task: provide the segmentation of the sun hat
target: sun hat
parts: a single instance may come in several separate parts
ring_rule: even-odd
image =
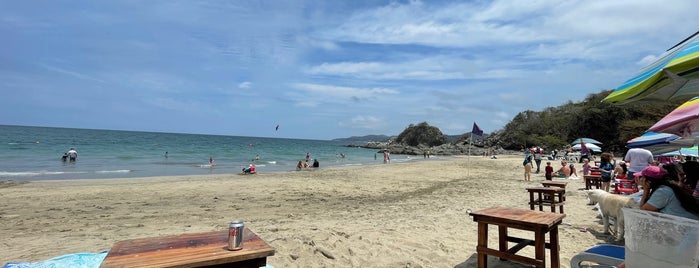
[[[663,177],[667,172],[666,170],[658,166],[647,166],[640,172],[638,172],[634,173],[634,176],[639,177],[641,176],[652,179],[659,179]]]

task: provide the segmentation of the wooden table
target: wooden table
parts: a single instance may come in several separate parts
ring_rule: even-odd
[[[483,268],[487,267],[487,255],[495,256],[501,259],[506,259],[543,268],[546,267],[545,252],[546,247],[550,249],[551,267],[556,268],[560,267],[558,231],[558,226],[566,215],[554,213],[513,208],[494,207],[470,213],[476,223],[478,221],[478,244],[477,248],[478,260],[478,267]],[[493,224],[498,226],[499,244],[499,250],[492,249],[488,247],[488,224]],[[508,228],[512,228],[534,232],[534,241],[531,240],[508,236]],[[535,246],[535,258],[516,255],[517,252],[527,246]],[[518,243],[508,250],[508,242]],[[546,243],[545,234],[549,232],[549,243]]]
[[[584,176],[585,182],[585,186],[586,190],[588,190],[592,189],[593,185],[596,189],[600,189],[601,187],[601,176],[599,175],[586,175]]]
[[[243,248],[236,251],[228,251],[228,230],[172,236],[145,238],[126,240],[118,242],[112,247],[100,266],[105,268],[114,267],[252,267],[256,268],[266,266],[266,258],[273,255],[276,251],[249,229],[245,228],[243,232]]]
[[[558,187],[531,187],[526,189],[529,193],[530,200],[529,202],[531,210],[535,210],[535,206],[538,206],[540,211],[543,211],[543,206],[545,205],[551,207],[551,212],[555,212],[557,205],[559,208],[559,212],[564,214],[565,196],[565,189]]]
[[[558,187],[563,188],[565,189],[568,183],[567,181],[543,181],[542,184],[545,187]]]

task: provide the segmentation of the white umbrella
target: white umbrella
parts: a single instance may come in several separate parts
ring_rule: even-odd
[[[602,151],[601,147],[598,146],[594,144],[590,143],[586,143],[585,145],[588,149],[593,151],[596,152],[600,152]],[[572,145],[572,149],[577,150],[581,150],[581,144],[577,144],[573,146]]]

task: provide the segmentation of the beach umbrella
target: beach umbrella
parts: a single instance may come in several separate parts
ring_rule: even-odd
[[[588,149],[593,151],[596,152],[602,152],[601,147],[598,146],[594,144],[590,143],[591,144],[585,144],[585,145]],[[582,148],[581,144],[576,144],[571,147],[571,148],[575,150],[581,150]]]
[[[686,156],[699,157],[699,147],[695,146],[688,148],[682,148],[676,151],[672,151],[667,153],[660,154],[663,156]]]
[[[640,136],[627,141],[627,147],[632,148],[641,148],[653,145],[664,144],[669,144],[673,141],[679,139],[680,137],[676,135],[668,133],[647,132]],[[680,148],[681,146],[675,147]]]
[[[638,74],[625,82],[606,97],[603,101],[618,104],[623,104],[638,101],[653,101],[684,100],[699,95],[699,32],[696,32],[685,40],[667,50],[665,54],[658,60],[642,69]]]
[[[668,133],[674,134],[683,137],[692,137],[695,131],[699,130],[699,98],[696,97],[684,103],[669,113],[653,125],[648,131]]]
[[[589,144],[596,144],[600,145],[603,144],[603,143],[591,138],[577,138],[570,144],[573,145],[582,143]]]
[[[680,137],[676,135],[667,133],[647,132],[640,136],[627,141],[627,147],[632,148],[643,148],[648,150],[654,155],[658,155],[669,152],[678,150],[684,146],[677,144],[673,144],[673,142],[680,139]],[[691,147],[691,145],[685,147]]]

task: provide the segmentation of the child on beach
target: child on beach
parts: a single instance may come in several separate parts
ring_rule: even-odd
[[[524,164],[525,171],[524,174],[524,180],[526,181],[530,181],[531,179],[531,175],[532,165],[530,161],[525,161]]]
[[[599,167],[601,172],[601,176],[600,178],[602,182],[602,189],[608,192],[609,192],[612,176],[614,170],[614,166],[611,162],[613,156],[609,153],[605,152],[606,153],[602,153],[601,158],[600,166]]]
[[[547,162],[546,164],[545,171],[545,176],[546,180],[552,180],[553,167],[551,166],[551,162]]]
[[[589,159],[584,159],[583,162],[583,175],[585,176],[589,175],[591,167],[589,163]]]

